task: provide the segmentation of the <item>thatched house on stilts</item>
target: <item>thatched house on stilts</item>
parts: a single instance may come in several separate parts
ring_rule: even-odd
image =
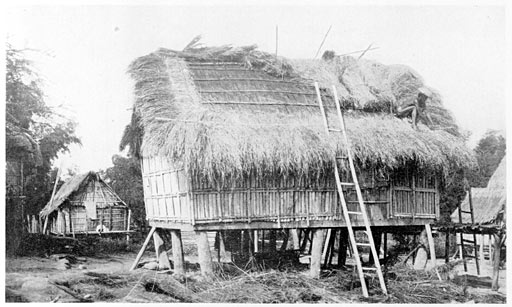
[[[238,242],[233,235],[225,248],[246,247],[250,253],[261,248],[265,229],[271,238],[267,249],[275,249],[273,230],[303,230],[300,245],[307,244],[311,235],[314,246],[323,248],[325,228],[335,235],[346,226],[338,199],[333,173],[334,157],[346,151],[339,138],[326,136],[313,83],[319,81],[328,116],[335,116],[334,100],[330,88],[334,85],[340,95],[359,175],[360,184],[367,204],[372,227],[376,233],[421,230],[439,216],[439,191],[447,165],[467,166],[475,162],[459,136],[453,121],[436,94],[428,109],[435,123],[444,129],[432,130],[421,124],[416,131],[408,121],[399,119],[390,113],[398,104],[415,98],[423,82],[416,72],[403,66],[386,66],[372,61],[335,57],[330,60],[289,60],[259,51],[254,47],[199,47],[192,43],[182,51],[163,49],[137,59],[130,65],[129,72],[135,81],[135,104],[130,131],[139,131],[140,135],[129,142],[124,137],[124,145],[130,143],[141,149],[135,153],[141,159],[147,220],[153,227],[133,267],[137,262],[153,235],[160,261],[166,261],[165,249],[160,247],[167,231],[171,232],[175,273],[183,273],[183,258],[179,231],[195,231],[201,268],[204,274],[212,273],[211,256],[207,240],[207,231],[239,232]],[[355,194],[349,190],[346,195],[349,206],[355,206]],[[346,232],[341,231],[342,237],[340,247],[346,251]],[[330,243],[327,254],[336,250]],[[317,275],[319,268],[312,268],[313,276]],[[296,247],[298,238],[291,231]],[[318,251],[312,251],[313,258],[318,258]],[[317,267],[320,259],[311,259]],[[360,219],[354,226],[363,226]]]
[[[126,234],[130,234],[130,209],[98,174],[92,171],[87,173],[76,175],[66,180],[46,206],[41,210],[40,215],[44,221],[44,231],[54,235],[73,236],[85,234],[89,235]]]
[[[501,259],[500,252],[505,243],[506,231],[506,196],[507,192],[506,183],[506,157],[504,157],[485,188],[470,188],[459,209],[452,213],[451,219],[453,224],[442,229],[446,232],[459,233],[459,247],[461,242],[461,239],[471,241],[475,238],[478,247],[473,256],[479,257],[475,261],[478,270],[480,270],[479,264],[483,263],[485,259],[484,248],[487,248],[490,260],[492,259],[493,269],[493,289],[498,289],[499,268]],[[470,214],[461,214],[461,212],[470,212],[473,211],[474,220],[472,222]],[[459,257],[464,258],[466,253],[458,251]]]

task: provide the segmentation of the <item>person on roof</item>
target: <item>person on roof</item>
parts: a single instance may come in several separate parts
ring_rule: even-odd
[[[432,97],[432,93],[426,87],[422,87],[418,89],[418,95],[414,102],[406,104],[407,105],[398,107],[396,114],[397,118],[404,118],[410,115],[412,119],[413,128],[417,129],[417,124],[420,119],[426,118],[430,123],[424,122],[428,125],[434,125],[434,124],[429,114],[425,112],[426,108],[426,101]]]

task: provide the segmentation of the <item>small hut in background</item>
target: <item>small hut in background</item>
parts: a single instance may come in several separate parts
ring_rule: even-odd
[[[55,194],[53,198],[41,211],[40,215],[45,221],[45,228],[50,234],[67,236],[83,234],[97,234],[130,233],[130,218],[131,212],[129,208],[97,173],[92,171],[87,173],[76,175],[68,179],[59,189]]]
[[[198,46],[196,39],[182,51],[163,49],[137,59],[130,65],[129,72],[135,81],[135,102],[131,126],[126,130],[122,145],[130,145],[140,159],[142,167],[146,215],[156,242],[162,242],[157,230],[171,230],[175,270],[179,271],[182,263],[180,231],[196,231],[200,264],[204,274],[211,272],[210,252],[208,248],[207,231],[243,231],[253,242],[247,246],[259,247],[257,231],[277,229],[290,230],[305,229],[313,233],[327,229],[346,229],[334,179],[335,156],[344,156],[345,149],[341,138],[326,136],[313,82],[319,82],[328,117],[336,118],[335,102],[329,88],[336,87],[345,111],[346,123],[371,224],[376,231],[393,232],[421,229],[439,218],[439,191],[449,166],[464,167],[474,165],[474,158],[465,145],[449,112],[442,105],[440,95],[435,92],[428,110],[438,129],[434,130],[422,124],[416,131],[407,120],[398,119],[391,113],[397,106],[417,98],[418,88],[424,86],[421,76],[402,65],[390,65],[349,57],[335,57],[329,60],[290,60],[257,50],[255,46],[233,48],[229,46],[213,47]],[[348,187],[345,192],[350,211],[357,203],[355,189]],[[364,225],[361,219],[352,223],[356,228]],[[140,134],[127,138],[126,133],[134,131]],[[349,166],[339,165],[346,172]]]
[[[499,267],[501,259],[500,254],[501,250],[505,243],[506,227],[506,196],[507,192],[506,177],[506,157],[504,157],[495,171],[485,188],[470,188],[465,198],[461,204],[460,209],[452,213],[451,218],[453,224],[450,231],[463,233],[463,239],[468,240],[474,239],[469,235],[478,234],[477,243],[479,247],[479,251],[475,251],[481,264],[485,258],[484,247],[488,252],[489,258],[492,259],[494,268],[493,279],[493,288],[497,289]],[[474,223],[469,214],[461,214],[459,217],[459,210],[463,212],[470,212],[471,206],[473,210]]]

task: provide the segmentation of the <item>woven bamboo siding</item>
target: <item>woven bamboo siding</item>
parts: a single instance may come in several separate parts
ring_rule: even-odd
[[[154,220],[180,222],[191,222],[192,217],[188,200],[188,183],[186,174],[184,170],[175,168],[164,159],[157,157],[143,158],[142,163],[142,167],[144,191],[144,197],[146,209],[146,215],[148,220]]]
[[[203,224],[223,222],[245,222],[268,221],[282,223],[294,221],[327,220],[344,220],[333,177],[329,176],[320,176],[315,178],[290,176],[266,176],[248,175],[239,180],[212,183],[201,177],[191,177],[188,183],[185,170],[174,167],[164,159],[154,157],[143,159],[142,163],[147,220],[158,222],[174,222],[192,224]],[[431,218],[438,216],[438,196],[435,177],[430,174],[415,174],[409,169],[403,169],[390,177],[374,170],[359,172],[359,181],[370,219],[376,221],[404,217]],[[349,209],[355,211],[358,207],[355,189],[347,188],[345,194]],[[346,173],[343,181],[349,181]],[[354,217],[356,223],[358,217]]]
[[[395,174],[392,189],[392,215],[396,217],[415,217],[434,218],[439,217],[438,203],[439,199],[436,177],[430,173],[414,173],[407,168]]]
[[[75,234],[97,232],[98,225],[102,224],[110,231],[125,231],[127,228],[128,209],[126,207],[118,206],[112,206],[101,208],[102,204],[100,203],[96,211],[97,213],[97,219],[92,220],[86,217],[85,207],[81,206],[79,202],[73,202],[73,205],[65,207],[58,211],[54,218],[51,219],[50,231],[54,233],[63,234],[71,234],[74,232]]]

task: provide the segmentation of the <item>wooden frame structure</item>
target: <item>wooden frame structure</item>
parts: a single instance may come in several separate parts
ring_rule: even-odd
[[[41,212],[40,216],[45,218],[45,229],[49,234],[65,236],[90,235],[119,234],[130,234],[131,211],[129,208],[100,176],[93,172],[77,175],[67,180],[63,185],[56,193],[54,197]]]

